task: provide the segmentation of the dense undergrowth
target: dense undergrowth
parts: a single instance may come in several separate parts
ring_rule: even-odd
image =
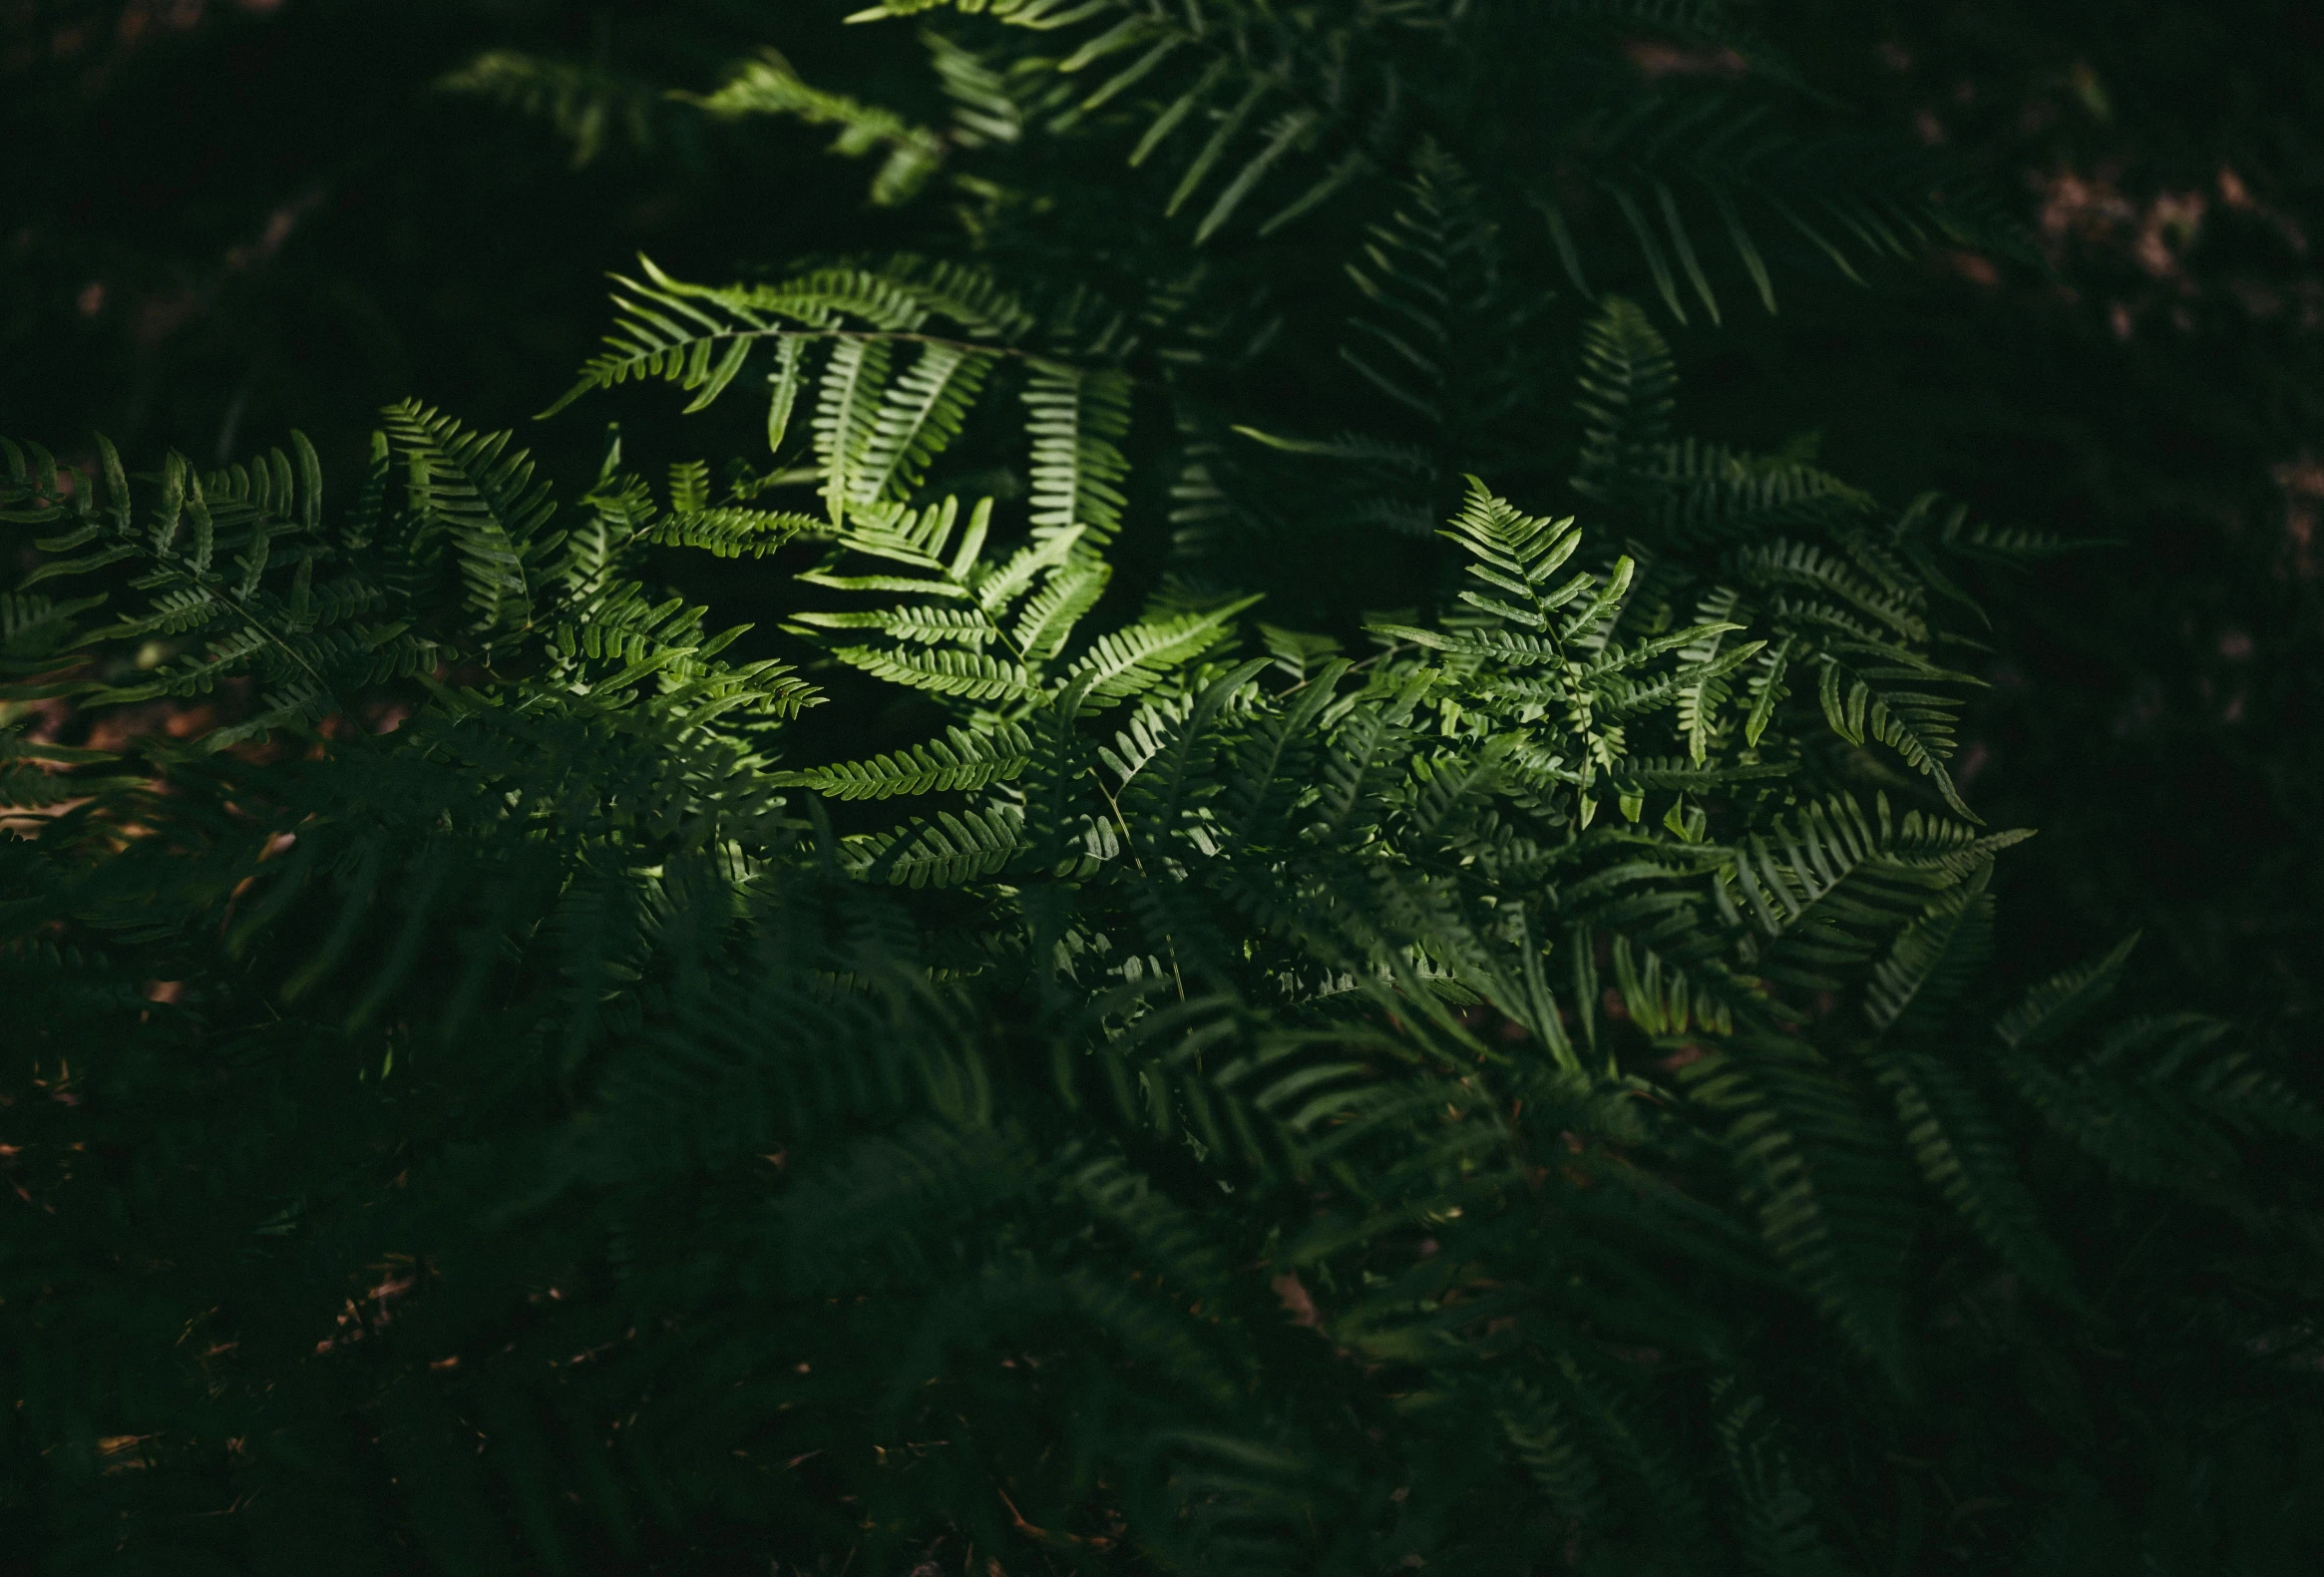
[[[547,116],[592,158],[614,128],[772,117],[838,130],[888,232],[711,287],[640,260],[617,281],[611,333],[544,432],[588,431],[599,458],[551,484],[515,443],[412,401],[389,407],[365,456],[285,442],[237,465],[10,445],[0,507],[27,552],[5,611],[6,1171],[17,1199],[0,1265],[9,1365],[0,1510],[41,1569],[490,1571],[1884,1572],[2289,1571],[2319,1530],[2317,1108],[2278,1032],[2188,1008],[2136,936],[2089,935],[2062,974],[1994,958],[2029,828],[1993,824],[1955,773],[1962,720],[1999,641],[1979,589],[2091,545],[1833,475],[1814,442],[1693,434],[1670,332],[1766,312],[1814,268],[1868,274],[1943,246],[2031,256],[2032,241],[1940,156],[1849,129],[1773,45],[1724,8],[1420,1],[1320,5],[890,4],[929,78],[888,108],[809,84],[773,54],[674,104],[509,51],[476,58],[451,85]],[[1703,68],[1641,80],[1641,34]]]

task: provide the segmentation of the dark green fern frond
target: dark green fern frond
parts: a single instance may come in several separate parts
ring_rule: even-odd
[[[1803,1042],[1757,1033],[1729,1042],[1729,1048],[1689,1065],[1681,1072],[1692,1098],[1730,1121],[1726,1141],[1769,1249],[1799,1276],[1808,1293],[1859,1353],[1898,1384],[1904,1383],[1897,1294],[1913,1223],[1909,1189],[1884,1138],[1881,1124],[1843,1079]]]
[[[914,887],[958,885],[999,872],[1020,850],[1022,813],[1003,805],[988,813],[971,811],[960,816],[945,811],[932,821],[916,820],[900,833],[872,835],[850,844],[845,857],[848,868],[870,879]]]
[[[1965,1222],[2028,1283],[2072,1310],[2084,1307],[2068,1260],[2041,1223],[2041,1210],[2021,1176],[2013,1147],[1966,1072],[1940,1050],[1872,1052],[1871,1063],[1878,1079],[1894,1100],[1897,1121],[1924,1179]]]
[[[1917,918],[1901,932],[1872,973],[1864,1003],[1865,1015],[1875,1029],[1907,1036],[1932,1029],[1952,1008],[1973,984],[1992,953],[1992,901],[1987,891],[1991,866],[1978,868],[1967,880],[1937,896]]]
[[[546,482],[534,482],[532,465],[524,452],[507,453],[510,434],[478,435],[438,412],[408,401],[383,413],[389,439],[409,465],[410,503],[422,535],[442,532],[454,549],[467,603],[480,633],[523,624],[533,613],[537,568],[552,545],[543,534],[554,509]]]
[[[1804,136],[1784,126],[1778,100],[1745,82],[1735,86],[1663,87],[1593,114],[1574,136],[1589,160],[1589,199],[1605,231],[1627,237],[1671,317],[1684,325],[1692,301],[1717,325],[1723,313],[1713,278],[1714,240],[1722,240],[1769,313],[1777,306],[1768,253],[1773,239],[1827,262],[1842,276],[1861,285],[1860,262],[1909,258],[1940,243],[1975,245],[2022,254],[2028,249],[1992,197],[1951,164],[1927,152],[1844,135]],[[1568,204],[1543,192],[1536,197],[1580,285]]]
[[[2126,939],[2102,960],[2065,971],[2036,986],[1994,1024],[1994,1032],[2011,1048],[2029,1050],[2060,1038],[2114,990],[2139,938],[2134,935]]]
[[[435,83],[439,91],[487,101],[545,125],[572,148],[572,167],[578,170],[589,166],[616,140],[639,152],[652,151],[668,134],[669,105],[662,92],[652,84],[614,68],[506,49],[486,50]]]
[[[1804,526],[1838,526],[1871,512],[1872,499],[1814,467],[1779,458],[1753,457],[1688,439],[1648,453],[1643,464],[1649,480],[1647,512],[1657,538],[1687,548],[1765,538]]]
[[[19,700],[72,695],[84,706],[124,705],[156,698],[209,695],[226,679],[252,678],[260,686],[249,714],[206,737],[211,750],[282,727],[306,727],[343,708],[348,693],[424,669],[436,659],[436,642],[393,615],[401,596],[381,565],[355,562],[359,539],[323,525],[320,464],[304,438],[294,435],[295,462],[277,450],[255,464],[202,475],[173,455],[158,478],[148,525],[139,527],[131,482],[109,443],[98,439],[102,483],[57,469],[45,452],[6,445],[7,476],[0,499],[14,521],[71,528],[42,540],[44,560],[23,583],[93,576],[127,563],[147,605],[95,628],[65,622],[100,605],[100,598],[12,603],[12,641],[21,678],[3,692]],[[145,676],[113,682],[67,671],[68,653],[136,641],[161,654],[144,662]]]
[[[993,732],[953,727],[940,739],[868,760],[774,774],[771,785],[807,787],[837,799],[870,799],[979,788],[1017,776],[1029,758],[1031,743],[1016,725],[1005,725]]]
[[[1601,503],[1621,502],[1621,479],[1648,472],[1660,447],[1667,441],[1675,402],[1676,377],[1668,345],[1639,307],[1623,298],[1610,297],[1585,332],[1579,409],[1586,424],[1575,490]]]
[[[1745,1558],[1755,1570],[1785,1577],[1836,1577],[1845,1569],[1827,1544],[1817,1523],[1815,1503],[1799,1482],[1795,1467],[1764,1397],[1744,1391],[1724,1376],[1711,1388],[1720,1409],[1715,1426],[1741,1507],[1740,1532]]]
[[[856,159],[875,153],[884,155],[871,187],[871,201],[881,206],[896,206],[912,200],[941,167],[947,152],[947,141],[935,131],[910,123],[896,113],[807,85],[777,51],[764,48],[756,59],[739,64],[719,87],[707,95],[674,95],[712,117],[730,119],[758,115],[783,115],[814,125],[839,128],[830,152]]]

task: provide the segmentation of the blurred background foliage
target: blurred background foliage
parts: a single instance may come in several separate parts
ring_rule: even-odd
[[[1677,329],[1688,425],[1763,448],[1817,434],[1825,464],[1892,498],[1936,486],[1996,523],[2112,543],[1982,587],[2000,632],[1956,774],[1991,822],[2043,830],[2004,872],[2008,970],[2029,979],[2135,929],[2171,1002],[2235,1013],[2299,1056],[2313,1030],[2320,956],[2319,596],[2324,475],[2324,12],[2282,0],[2146,0],[2101,9],[2049,0],[1877,5],[1810,0],[1762,11],[1761,27],[1846,121],[1934,150],[1983,177],[2031,240],[2020,256],[1943,249],[1861,287],[1785,285],[1781,309]],[[815,255],[925,243],[927,213],[872,200],[866,164],[828,156],[829,130],[781,118],[720,119],[671,93],[707,94],[756,49],[776,43],[806,82],[935,121],[944,109],[909,27],[845,28],[849,0],[7,0],[0,4],[0,119],[11,170],[0,211],[0,427],[80,454],[95,429],[136,453],[174,445],[200,464],[224,463],[299,425],[329,458],[354,456],[381,403],[410,393],[487,426],[516,425],[556,473],[593,466],[600,433],[585,417],[531,426],[605,323],[602,275],[644,251],[686,278],[744,277]],[[1743,72],[1742,56],[1638,40],[1626,56],[1644,78]],[[742,575],[709,590],[726,616],[750,617],[751,582]],[[556,65],[511,89],[506,51]]]

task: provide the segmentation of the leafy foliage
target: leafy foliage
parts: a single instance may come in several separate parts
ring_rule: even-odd
[[[1773,309],[1771,274],[1745,209],[1855,277],[1857,260],[1903,255],[1932,238],[1981,238],[1993,219],[1932,190],[1943,180],[1934,168],[1891,149],[1802,138],[1781,128],[1775,100],[1726,89],[1599,98],[1580,114],[1553,96],[1530,101],[1502,91],[1510,73],[1581,54],[1575,46],[1607,30],[1635,29],[1729,52],[1759,84],[1795,89],[1798,78],[1731,5],[1639,3],[1524,6],[1430,0],[1278,11],[1219,0],[1174,5],[1132,0],[1079,4],[885,1],[850,19],[865,22],[949,10],[1002,25],[985,34],[1007,73],[1055,72],[1077,90],[1046,123],[1052,135],[1101,126],[1130,140],[1130,167],[1156,162],[1171,182],[1164,212],[1189,215],[1198,246],[1242,216],[1263,236],[1284,228],[1398,164],[1418,130],[1488,138],[1503,164],[1529,153],[1533,169],[1567,168],[1529,192],[1577,289],[1589,293],[1566,208],[1581,191],[1618,217],[1674,319],[1687,320],[1678,274],[1715,323],[1722,310],[1695,236],[1721,234],[1764,304]],[[1463,123],[1481,101],[1517,113],[1489,131]]]
[[[417,403],[389,408],[346,508],[310,446],[208,473],[1,450],[0,518],[32,528],[25,588],[0,604],[0,700],[122,722],[109,747],[64,745],[12,713],[0,775],[25,834],[0,845],[0,971],[28,1028],[1,1085],[22,1222],[0,1257],[16,1407],[0,1423],[0,1500],[60,1571],[138,1560],[260,1570],[945,1569],[1152,1572],[2056,1570],[2095,1546],[2096,1385],[2118,1354],[2301,1386],[2313,1333],[2237,1312],[2163,1338],[2111,1302],[2125,1243],[2087,1218],[2177,1219],[2238,1248],[2246,1283],[2312,1287],[2313,1207],[2279,1187],[2324,1116],[2238,1026],[2111,1007],[2131,944],[2017,994],[1995,985],[1995,870],[2026,830],[1988,831],[1946,769],[1979,615],[1960,564],[2050,551],[1923,498],[1896,509],[1813,465],[1678,437],[1672,353],[1647,311],[1610,293],[1581,321],[1574,453],[1546,460],[1542,292],[1512,258],[1554,254],[1583,289],[1569,196],[1495,187],[1543,127],[1479,128],[1452,107],[1517,105],[1495,74],[1614,20],[1768,59],[1725,7],[1390,4],[1317,10],[957,0],[965,31],[928,37],[956,121],[944,137],[759,60],[697,107],[841,126],[841,153],[885,152],[874,199],[903,204],[945,164],[1072,145],[1159,171],[1161,230],[1043,260],[1035,193],[952,171],[978,256],[853,257],[734,287],[621,278],[612,335],[561,406],[637,381],[673,384],[696,416],[763,374],[766,449],[647,481],[617,442],[567,510],[520,452]],[[1771,303],[1752,200],[1819,245],[1834,224],[1871,255],[1952,215],[1824,178],[1796,145],[1721,154],[1726,96],[1624,93],[1636,112],[1573,143],[1674,321],[1715,301],[1688,175]],[[1318,566],[1196,525],[1332,528],[1445,522],[1401,606],[1318,629],[1250,622],[1260,591]],[[1273,311],[1220,249],[1372,198],[1339,276],[1361,298]],[[755,643],[649,581],[683,557],[771,559],[781,628]],[[1232,387],[1283,319],[1321,336],[1362,400],[1255,411]],[[217,695],[230,720],[185,742],[141,731],[137,706]],[[2001,1479],[2014,1504],[1954,1503],[1938,1540],[1924,1491]],[[1990,1418],[2031,1388],[2040,1424],[2002,1447]],[[1507,243],[1530,203],[1552,247]],[[1578,516],[1540,513],[1569,469]]]
[[[994,503],[909,505],[893,485],[828,487],[829,520],[708,507],[705,469],[678,466],[665,510],[613,449],[570,528],[505,439],[410,405],[391,409],[355,506],[329,525],[311,450],[245,474],[85,477],[11,449],[8,516],[50,530],[36,583],[130,566],[146,611],[91,626],[92,606],[16,600],[15,695],[78,691],[92,708],[248,674],[270,688],[236,728],[126,760],[24,746],[74,801],[9,851],[11,987],[36,1004],[25,1192],[43,1212],[8,1273],[24,1393],[8,1450],[68,1503],[121,1508],[143,1548],[281,1551],[360,1526],[383,1561],[571,1567],[588,1551],[671,1550],[709,1514],[795,1563],[854,1549],[881,1563],[968,1541],[1019,1562],[1224,1571],[1538,1564],[1843,1570],[1833,1532],[1866,1489],[1810,1444],[1829,1420],[1792,1412],[1801,1330],[1820,1325],[1885,1415],[1903,1418],[1944,1362],[1905,1318],[1920,1245],[1976,1245],[2077,1322],[2103,1318],[2004,1134],[2037,1122],[2130,1183],[2255,1222],[2231,1132],[2316,1136],[2324,1119],[2205,1020],[2090,1020],[2124,955],[2049,985],[1995,1021],[1980,997],[1998,834],[1821,787],[1810,734],[1846,723],[1723,682],[1833,624],[1747,579],[1698,595],[1684,555],[1602,557],[1576,521],[1526,515],[1476,483],[1448,530],[1469,583],[1440,620],[1374,623],[1370,656],[1245,656],[1247,597],[1090,627],[1113,569],[1083,522],[1003,528]],[[652,543],[731,549],[746,519],[765,540],[823,540],[790,625],[839,667],[923,693],[949,720],[927,741],[854,762],[790,765],[782,728],[822,695],[776,661],[729,663],[695,610],[652,604],[625,568]],[[1923,661],[1921,551],[1864,547],[1865,499],[1818,483],[1857,559],[1744,549],[1882,609],[1895,663]],[[169,1299],[131,1293],[80,1226],[105,1211],[167,1268]],[[140,689],[69,678],[117,641],[198,640]],[[1591,473],[1655,522],[1672,453],[1610,436],[1591,452],[1641,454],[1643,469]],[[317,725],[400,683],[417,708],[387,735]],[[1718,541],[1766,495],[1741,486],[1688,516]],[[224,1162],[191,1195],[166,1157],[199,1131]],[[221,1493],[248,1497],[229,1529],[180,1536],[176,1516]],[[842,834],[838,804],[910,797],[922,812]],[[62,1518],[50,1536],[93,1559],[105,1520]],[[1656,377],[1602,370],[1593,395],[1607,409]],[[322,1395],[361,1396],[362,1439],[347,1439]],[[1654,347],[1619,304],[1596,342]],[[724,320],[777,312],[772,294],[715,298]],[[153,1343],[163,1316],[202,1327],[203,1348]],[[305,753],[252,759],[235,742],[298,735]]]

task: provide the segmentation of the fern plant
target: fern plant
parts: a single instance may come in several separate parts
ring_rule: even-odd
[[[2291,1187],[2324,1116],[2229,1023],[2109,1007],[2130,941],[2016,997],[1995,987],[1996,870],[2029,831],[1985,826],[1945,768],[1981,620],[1958,567],[2066,547],[1848,487],[1799,448],[1763,457],[1678,435],[1671,345],[1644,309],[1590,284],[1634,272],[1677,324],[1720,299],[1699,236],[1720,233],[1764,294],[1784,237],[1854,263],[1967,221],[1922,180],[1777,126],[1806,99],[1728,7],[1398,0],[1337,8],[962,0],[914,5],[954,120],[941,134],[758,58],[681,113],[804,117],[881,159],[877,202],[954,193],[944,244],[705,287],[643,263],[565,407],[671,385],[695,418],[763,388],[744,455],[636,471],[616,433],[566,506],[509,438],[399,404],[343,491],[304,441],[237,471],[0,448],[0,519],[26,527],[27,576],[0,605],[0,974],[18,1010],[0,1085],[15,1221],[0,1245],[0,1506],[47,1569],[505,1571],[1581,1572],[2073,1571],[2127,1429],[2197,1429],[2223,1396],[2303,1384],[2313,1333],[2262,1316],[2313,1283],[2314,1202]],[[2209,1245],[2200,1315],[2159,1328],[2117,1293],[2161,1222]],[[652,585],[686,556],[766,561],[777,627],[749,630]],[[1634,28],[1736,53],[1741,82],[1642,95],[1605,36]],[[1398,527],[1407,558],[1316,543],[1352,524]],[[187,738],[156,730],[158,700],[211,708]],[[1520,96],[1513,75],[1546,59],[1574,94]]]
[[[1110,571],[1085,522],[830,487],[821,518],[709,504],[706,466],[676,466],[664,506],[614,449],[567,528],[508,443],[409,405],[391,411],[354,507],[329,525],[312,460],[248,477],[79,475],[12,450],[8,512],[48,533],[39,582],[131,571],[146,612],[17,601],[16,697],[126,706],[143,692],[74,675],[162,629],[204,642],[155,666],[158,685],[265,681],[239,732],[118,760],[38,741],[17,748],[75,802],[8,849],[10,974],[38,1025],[11,1092],[15,1175],[40,1220],[11,1252],[7,1297],[26,1403],[9,1422],[12,1492],[62,1566],[138,1553],[293,1565],[358,1539],[380,1570],[974,1558],[1055,1570],[1710,1569],[1850,1570],[1905,1548],[1893,1477],[1839,1446],[1848,1430],[1899,1430],[1962,1372],[1907,1316],[1919,1258],[1939,1242],[2021,1275],[2062,1321],[2104,1323],[2007,1135],[2039,1122],[2116,1176],[2265,1231],[2232,1134],[2316,1138],[2324,1122],[2213,1024],[2185,1018],[2088,1025],[2123,953],[1976,1026],[1999,834],[1824,787],[1813,738],[1848,722],[1723,685],[1809,622],[1747,585],[1695,625],[1638,606],[1663,570],[1473,487],[1445,535],[1468,565],[1456,611],[1424,623],[1375,620],[1363,657],[1173,594],[1094,633]],[[789,625],[835,667],[922,693],[950,719],[926,741],[853,761],[786,760],[785,723],[821,696],[780,662],[728,663],[696,610],[653,603],[631,571],[653,547],[750,550],[820,541]],[[382,736],[316,724],[398,684],[412,713]],[[921,814],[842,833],[840,808],[910,798]],[[718,376],[677,358],[646,367],[701,394]],[[1833,1353],[1864,1380],[1845,1400],[1824,1394]],[[190,590],[232,610],[189,621]]]
[[[1420,542],[1460,503],[1460,476],[1484,467],[1509,485],[1544,483],[1578,312],[1612,293],[1657,299],[1672,325],[1718,325],[1740,287],[1773,311],[1778,281],[1869,280],[1872,266],[1950,244],[2024,251],[1987,197],[1939,157],[1856,135],[1734,7],[1723,4],[1528,5],[1449,0],[1296,9],[1113,0],[1104,5],[876,5],[851,21],[911,21],[951,118],[942,126],[804,81],[777,56],[743,61],[709,92],[673,87],[668,103],[724,118],[772,116],[840,128],[839,153],[888,151],[870,197],[919,216],[915,242],[928,254],[1005,276],[1042,317],[1046,292],[1085,326],[1040,348],[1051,359],[1109,379],[1126,371],[1170,401],[1173,418],[1146,474],[1169,491],[1178,573],[1216,588],[1304,593],[1300,619],[1328,623],[1391,601],[1399,584],[1449,595],[1457,568],[1414,549],[1365,552],[1328,590],[1270,582],[1271,567],[1316,530],[1380,525]],[[1628,49],[1642,40],[1700,55],[1718,70],[1643,82]],[[1246,397],[1289,378],[1309,390],[1296,425]],[[859,32],[910,49],[904,28],[872,24]],[[1252,447],[1257,437],[1308,459],[1291,462]],[[677,314],[662,329],[686,337],[702,326]]]
[[[1771,45],[1727,4],[1514,5],[1427,0],[1277,13],[1220,0],[1184,6],[1129,0],[1089,5],[896,1],[851,17],[864,22],[950,11],[986,21],[976,33],[1001,79],[1030,78],[1021,95],[1047,114],[1041,129],[1054,137],[1120,129],[1133,170],[1154,162],[1169,182],[1164,213],[1186,216],[1200,245],[1242,217],[1268,236],[1400,163],[1413,132],[1459,129],[1502,170],[1565,168],[1529,194],[1577,288],[1588,290],[1567,209],[1583,190],[1619,220],[1674,318],[1687,317],[1678,273],[1715,322],[1721,311],[1696,235],[1721,234],[1763,302],[1775,298],[1758,237],[1772,223],[1853,277],[1857,259],[1904,254],[1933,235],[1965,237],[1992,220],[1930,192],[1931,171],[1893,153],[1785,135],[1775,98],[1726,89],[1612,97],[1586,46],[1609,32],[1637,31],[1726,52],[1752,85],[1797,92],[1799,80]],[[1584,100],[1539,92],[1543,64],[1573,69]],[[1031,84],[1052,73],[1071,89],[1042,103]],[[1507,91],[1522,71],[1536,92]]]

